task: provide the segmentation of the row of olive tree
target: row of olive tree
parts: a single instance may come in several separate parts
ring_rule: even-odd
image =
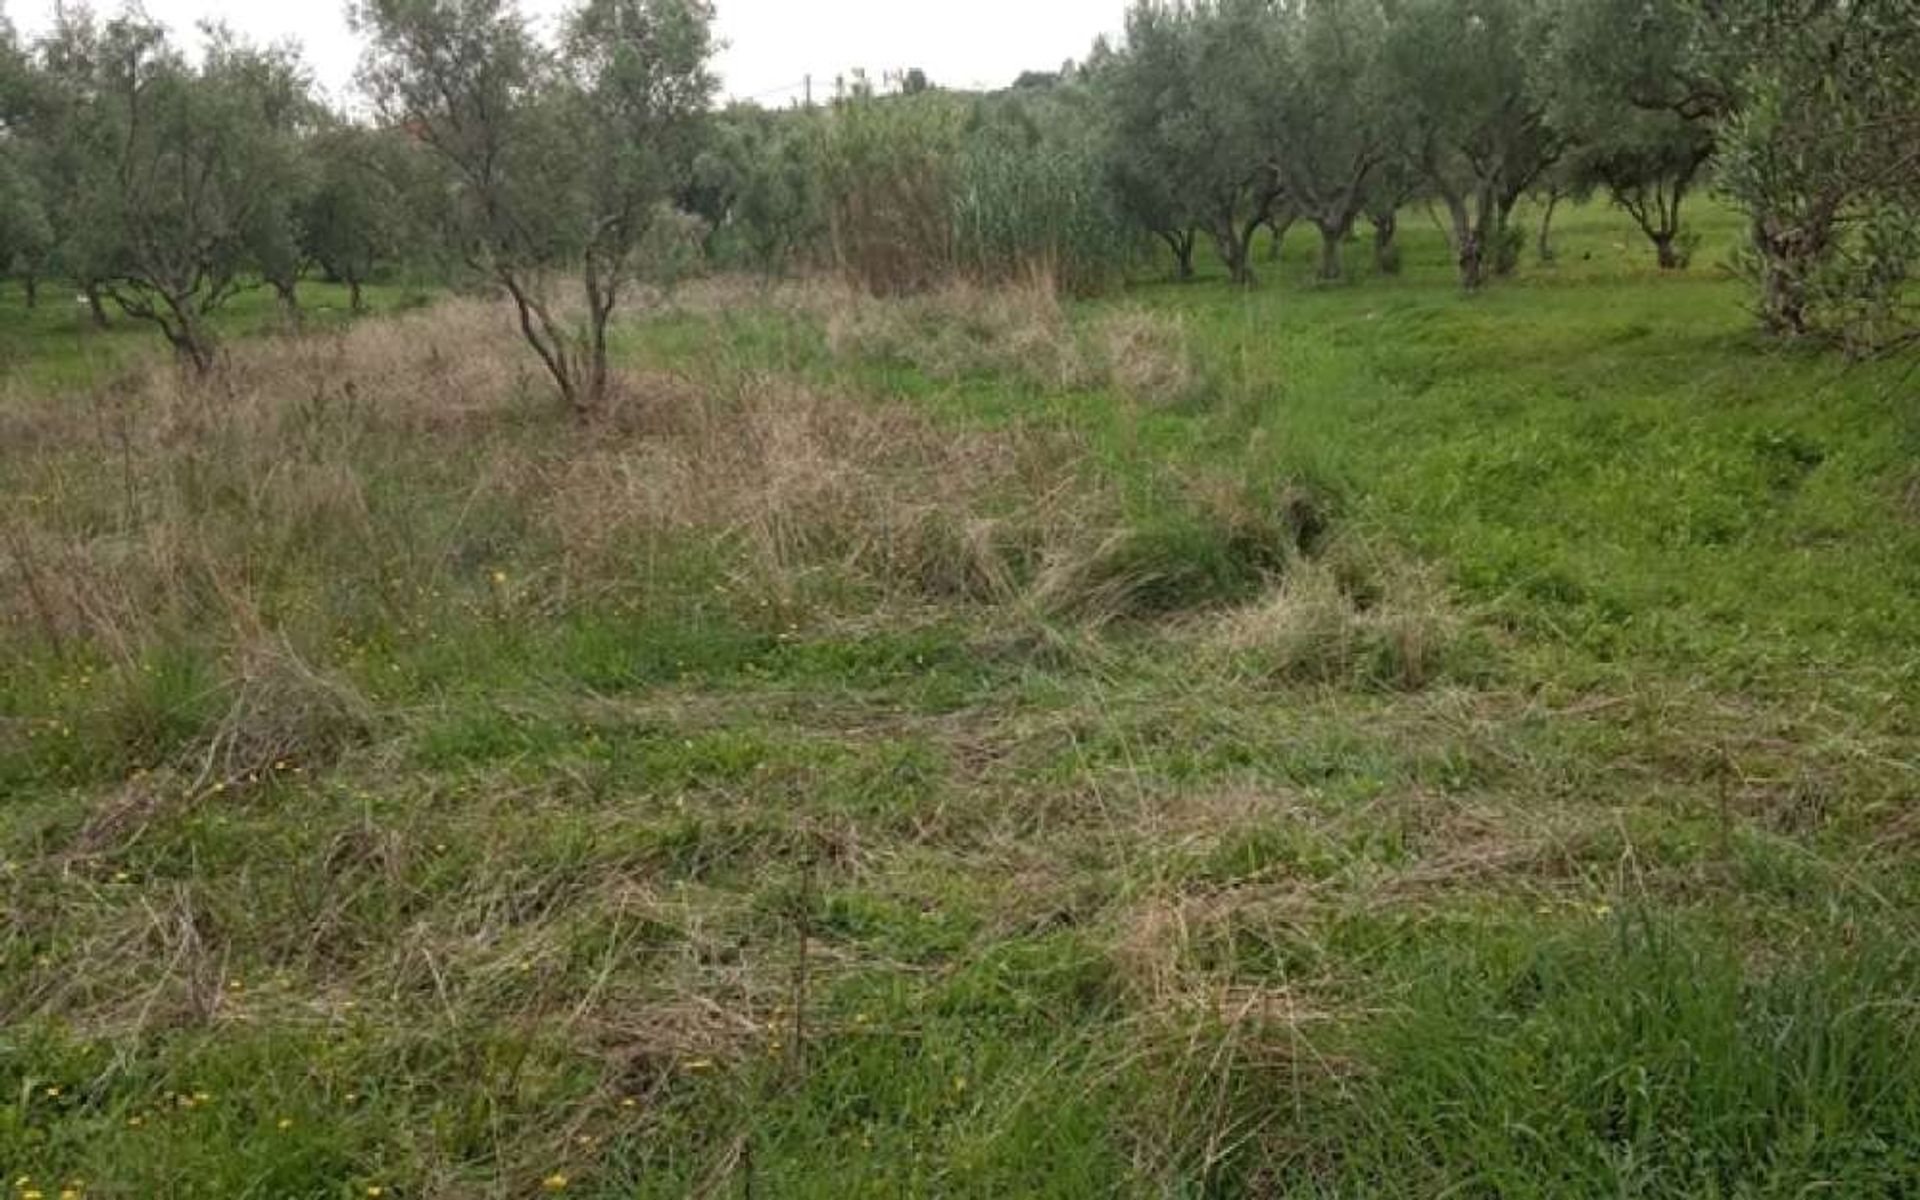
[[[1120,45],[1099,44],[1083,76],[1104,110],[1110,182],[1127,213],[1172,248],[1181,275],[1190,274],[1196,232],[1210,236],[1235,280],[1251,282],[1253,234],[1306,219],[1322,234],[1321,277],[1343,275],[1342,248],[1362,215],[1373,221],[1378,265],[1394,269],[1396,212],[1416,197],[1444,209],[1462,284],[1470,290],[1516,266],[1522,239],[1512,215],[1527,194],[1546,198],[1540,249],[1550,257],[1548,221],[1559,198],[1602,191],[1643,229],[1663,270],[1685,267],[1693,244],[1683,217],[1685,201],[1709,180],[1752,220],[1748,262],[1767,327],[1781,333],[1838,332],[1862,345],[1903,339],[1913,325],[1908,280],[1920,243],[1920,9],[1913,0],[1136,0]]]
[[[96,320],[104,321],[107,298],[131,316],[154,323],[186,360],[205,370],[215,354],[208,319],[256,276],[284,276],[284,263],[299,254],[291,229],[291,181],[301,167],[300,138],[317,128],[320,115],[308,99],[307,81],[293,55],[241,44],[221,29],[210,29],[203,55],[190,61],[159,26],[132,12],[102,24],[78,9],[61,11],[55,30],[31,51],[5,37],[4,68],[7,217],[0,224],[0,260],[27,280],[30,298],[44,276],[69,280],[86,296]]]
[[[217,359],[212,319],[248,287],[272,286],[291,324],[299,319],[299,284],[315,268],[348,287],[352,306],[359,311],[370,276],[416,243],[417,215],[434,194],[428,165],[401,134],[344,122],[314,101],[306,71],[291,50],[247,45],[219,27],[208,29],[204,51],[191,57],[158,25],[132,9],[103,22],[85,8],[61,6],[49,34],[27,47],[0,25],[0,270],[23,281],[31,307],[45,279],[71,284],[85,301],[97,326],[109,323],[109,305],[158,328],[186,362],[206,371]]]
[[[1088,63],[991,96],[960,96],[925,87],[883,98],[857,80],[828,106],[775,113],[744,105],[713,113],[707,0],[577,0],[552,44],[537,38],[514,0],[359,0],[352,12],[368,46],[362,79],[380,120],[346,123],[316,104],[298,57],[211,31],[203,54],[189,56],[135,9],[106,22],[69,7],[40,42],[24,47],[0,21],[0,267],[35,288],[43,277],[70,280],[104,322],[107,302],[154,325],[197,367],[214,362],[210,316],[246,286],[272,286],[292,323],[301,280],[316,268],[349,286],[356,308],[369,275],[400,257],[443,257],[510,295],[526,338],[569,403],[584,413],[606,398],[609,321],[638,281],[703,250],[708,260],[773,269],[834,266],[875,291],[913,290],[957,274],[987,281],[1040,273],[1075,291],[1112,281],[1156,238],[1190,276],[1199,239],[1209,239],[1237,282],[1253,282],[1256,236],[1306,221],[1320,233],[1319,276],[1346,275],[1345,248],[1362,218],[1371,225],[1376,269],[1397,270],[1399,214],[1413,201],[1442,210],[1464,287],[1513,271],[1523,240],[1513,217],[1523,196],[1543,196],[1542,257],[1558,200],[1602,191],[1641,226],[1662,269],[1684,268],[1692,250],[1684,204],[1709,181],[1752,218],[1746,263],[1767,327],[1785,335],[1838,334],[1865,348],[1903,341],[1914,326],[1908,275],[1920,248],[1920,21],[1913,0],[1135,0],[1119,45],[1097,44]]]
[[[1392,269],[1397,211],[1416,195],[1444,206],[1463,284],[1472,289],[1516,263],[1518,240],[1510,219],[1519,200],[1553,176],[1585,188],[1601,182],[1639,210],[1650,188],[1674,223],[1686,186],[1667,167],[1675,135],[1665,121],[1618,122],[1611,83],[1597,77],[1613,60],[1594,56],[1587,0],[1565,0],[1579,30],[1566,32],[1549,0],[1196,0],[1192,4],[1143,0],[1130,10],[1124,44],[1097,47],[1088,74],[1108,113],[1112,178],[1129,211],[1174,248],[1182,274],[1191,272],[1192,229],[1208,231],[1235,280],[1252,280],[1250,242],[1258,228],[1309,221],[1321,234],[1320,276],[1331,281],[1346,273],[1342,248],[1363,216],[1372,219],[1379,265]],[[1670,245],[1679,232],[1648,229],[1658,246]],[[1664,247],[1662,265],[1680,265]]]
[[[711,104],[711,13],[704,0],[582,0],[566,15],[558,44],[541,43],[512,0],[364,0],[352,13],[368,44],[362,79],[381,119],[370,126],[334,117],[315,101],[309,75],[291,49],[252,46],[213,26],[194,56],[135,7],[102,22],[82,7],[61,7],[51,32],[29,47],[0,21],[0,269],[25,280],[31,298],[44,278],[71,281],[104,324],[108,304],[156,326],[189,364],[206,372],[218,358],[212,317],[246,288],[272,287],[291,324],[299,319],[299,284],[316,269],[347,286],[355,310],[373,273],[401,258],[447,257],[512,297],[522,331],[568,404],[583,414],[601,405],[610,386],[607,328],[637,280],[684,255],[694,227],[670,205],[689,181]]]

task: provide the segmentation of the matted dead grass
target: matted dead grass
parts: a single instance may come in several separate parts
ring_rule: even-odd
[[[990,288],[959,282],[918,296],[883,300],[852,292],[807,292],[803,302],[824,322],[829,349],[845,360],[906,364],[933,378],[948,380],[987,375],[1019,380],[1044,390],[1105,389],[1128,401],[1154,407],[1203,400],[1211,386],[1178,316],[1134,308],[1109,309],[1085,321],[1072,317],[1056,289],[1043,281],[1021,286]]]

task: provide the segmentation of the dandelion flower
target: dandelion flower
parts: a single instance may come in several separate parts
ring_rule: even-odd
[[[564,1191],[569,1185],[569,1178],[565,1174],[555,1173],[543,1179],[543,1187],[550,1192]]]
[[[277,1123],[277,1128],[281,1131],[287,1131],[293,1129],[294,1123],[291,1118],[281,1118]]]
[[[686,1063],[684,1069],[691,1073],[699,1073],[709,1071],[713,1068],[714,1064],[711,1059],[695,1059]]]

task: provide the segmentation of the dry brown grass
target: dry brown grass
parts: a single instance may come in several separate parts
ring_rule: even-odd
[[[852,291],[815,291],[806,298],[825,319],[829,347],[844,359],[903,363],[939,380],[996,374],[1049,390],[1106,389],[1127,400],[1148,405],[1176,404],[1202,398],[1209,385],[1178,317],[1134,308],[1110,311],[1083,323],[1072,319],[1053,284],[1042,279],[1015,286],[989,287],[960,282],[904,299],[877,299]]]
[[[1073,479],[1075,447],[1061,438],[947,431],[901,405],[878,404],[762,376],[686,397],[655,436],[600,445],[557,466],[540,519],[563,548],[573,574],[593,576],[640,541],[667,534],[700,533],[739,545],[741,581],[793,603],[818,579],[863,578],[887,592],[912,597],[1000,601],[1019,591],[1023,559],[1071,536],[1096,499]]]
[[[696,537],[738,546],[740,581],[786,604],[848,586],[903,599],[1007,602],[1030,590],[1051,610],[1116,608],[1105,563],[1130,536],[1117,499],[1080,467],[1083,451],[1067,437],[1030,430],[957,432],[910,408],[778,377],[717,370],[699,383],[657,373],[623,373],[618,407],[587,429],[548,419],[546,392],[499,307],[468,299],[332,335],[245,343],[211,382],[154,365],[87,399],[11,394],[0,407],[16,442],[3,462],[31,500],[3,526],[11,569],[0,583],[0,614],[49,642],[100,645],[132,664],[160,626],[226,629],[236,643],[286,625],[291,594],[325,592],[323,628],[362,611],[385,618],[458,579],[494,570],[510,548],[525,582],[510,594],[547,612],[633,585],[632,563],[657,557],[665,542]],[[939,373],[995,364],[1065,386],[1109,373],[1116,387],[1158,394],[1191,382],[1166,332],[1130,313],[1082,338],[1050,292],[963,290],[887,305],[816,286],[791,302],[828,305],[835,344],[866,355],[892,346]]]
[[[1204,634],[1211,644],[1251,668],[1279,680],[1332,684],[1368,683],[1410,690],[1424,688],[1445,672],[1448,661],[1469,630],[1468,622],[1448,597],[1445,588],[1430,570],[1402,562],[1373,562],[1357,573],[1352,550],[1337,550],[1328,558],[1300,560],[1266,596],[1209,625]]]

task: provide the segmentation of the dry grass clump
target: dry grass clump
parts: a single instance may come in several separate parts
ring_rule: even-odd
[[[957,282],[935,291],[900,299],[878,299],[850,291],[819,295],[830,349],[841,358],[905,364],[939,380],[991,375],[1014,377],[1048,390],[1107,388],[1138,403],[1165,404],[1192,400],[1203,394],[1208,382],[1189,346],[1185,328],[1177,317],[1135,309],[1117,310],[1078,325],[1070,318],[1055,286],[1043,279],[1020,285],[989,287]]]
[[[1110,503],[1075,476],[1076,447],[1065,439],[1029,433],[978,433],[944,429],[903,405],[874,403],[773,378],[755,377],[686,397],[655,436],[607,444],[555,465],[541,519],[566,554],[571,575],[594,576],[647,540],[698,533],[740,548],[739,573],[790,601],[819,584],[861,580],[884,591],[923,598],[1004,601],[1018,593],[1033,561],[1072,539]]]
[[[932,292],[896,299],[875,299],[848,291],[826,315],[827,345],[843,358],[908,364],[936,378],[948,379],[981,374],[1012,374],[1044,386],[1071,387],[1080,379],[1081,359],[1063,306],[1054,290],[1038,283],[1027,287],[989,288],[957,282]]]
[[[1137,309],[1122,309],[1099,318],[1090,332],[1091,349],[1107,385],[1120,394],[1142,404],[1174,404],[1200,399],[1210,384],[1191,348],[1184,322],[1178,316]]]
[[[221,781],[260,776],[275,770],[326,764],[371,733],[374,717],[370,704],[352,685],[304,660],[285,640],[264,637],[240,646],[229,658],[225,710],[197,750],[201,781]]]
[[[1430,568],[1399,562],[1363,567],[1355,555],[1337,552],[1325,558],[1297,561],[1264,597],[1229,614],[1206,630],[1207,641],[1248,668],[1277,680],[1324,684],[1369,684],[1407,690],[1420,690],[1446,674],[1468,649],[1470,627]]]
[[[408,521],[381,497],[395,481],[458,477],[462,460],[487,433],[524,412],[531,383],[499,309],[469,300],[390,320],[361,323],[341,334],[257,341],[236,349],[221,374],[204,381],[157,362],[87,396],[9,391],[0,403],[15,440],[0,458],[0,470],[28,501],[0,524],[0,546],[13,568],[0,577],[0,612],[11,629],[32,631],[53,644],[83,641],[131,663],[155,625],[178,621],[243,630],[259,626],[286,576],[303,572],[361,577],[405,549]]]
[[[499,305],[463,300],[335,334],[244,343],[211,382],[156,364],[85,400],[12,394],[0,409],[28,452],[0,459],[30,504],[0,525],[0,545],[13,568],[0,581],[0,615],[46,644],[101,647],[124,664],[136,663],[159,629],[212,631],[231,643],[262,629],[293,630],[302,649],[418,613],[422,600],[484,582],[508,559],[528,583],[513,594],[545,611],[649,585],[633,565],[681,553],[689,540],[731,550],[739,580],[785,600],[846,593],[999,603],[1028,598],[1046,612],[1104,615],[1177,609],[1218,581],[1217,547],[1136,528],[1114,488],[1083,469],[1084,449],[1065,436],[1024,429],[958,432],[913,409],[782,378],[718,370],[702,383],[628,373],[619,380],[624,403],[588,429],[542,414],[545,394]],[[845,350],[908,356],[945,375],[989,365],[1073,383],[1106,362],[1129,390],[1164,391],[1190,378],[1152,324],[1127,315],[1085,337],[1073,330],[1049,288],[961,290],[895,304],[835,301],[834,338]]]

